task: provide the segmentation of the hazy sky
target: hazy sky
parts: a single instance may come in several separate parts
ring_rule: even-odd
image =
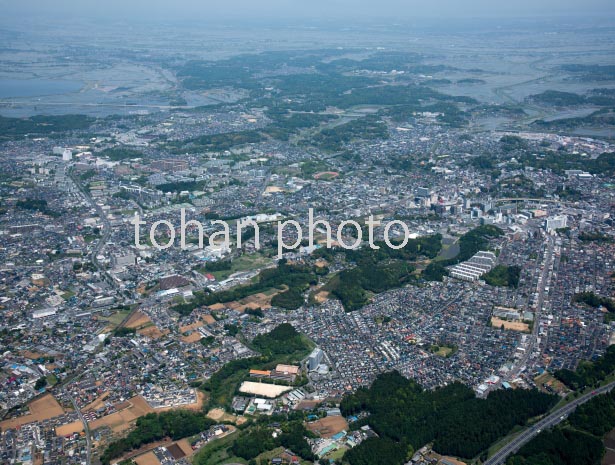
[[[227,18],[276,20],[283,19],[293,20],[310,19],[393,19],[448,18],[517,17],[550,16],[554,17],[582,15],[586,16],[615,17],[615,0],[374,0],[370,1],[332,0],[225,0],[221,1],[203,0],[0,0],[0,10],[5,19],[16,18],[50,16],[117,19],[213,20]]]

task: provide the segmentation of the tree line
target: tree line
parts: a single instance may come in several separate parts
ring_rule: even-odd
[[[455,383],[431,391],[425,390],[415,381],[406,379],[397,372],[390,372],[378,376],[370,388],[360,388],[353,394],[344,397],[340,407],[345,415],[366,411],[370,413],[368,420],[369,424],[381,438],[360,444],[346,457],[351,465],[366,465],[386,462],[372,461],[370,447],[382,441],[393,441],[397,447],[406,451],[410,447],[417,449],[428,443],[433,443],[434,450],[442,454],[472,458],[484,451],[494,442],[509,433],[515,425],[524,425],[528,419],[547,412],[557,401],[557,397],[534,390],[502,390],[493,392],[485,399],[478,399],[470,388],[460,383]],[[405,451],[403,455],[392,453],[387,462],[392,465],[401,464],[405,458]]]
[[[167,437],[173,440],[179,440],[194,435],[211,427],[216,422],[206,417],[202,412],[197,413],[186,410],[176,410],[160,413],[150,413],[137,419],[135,429],[129,433],[127,437],[111,443],[105,450],[101,457],[101,464],[108,465],[113,460],[132,450],[138,449],[142,445],[161,440]]]

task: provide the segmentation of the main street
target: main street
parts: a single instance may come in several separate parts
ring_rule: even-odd
[[[83,417],[82,413],[77,404],[75,399],[71,395],[70,398],[71,402],[74,408],[78,415],[83,425],[86,439],[87,447],[87,460],[86,465],[91,465],[91,450],[92,452],[91,436],[87,420]]]
[[[519,375],[526,367],[538,338],[539,323],[545,299],[546,290],[549,286],[550,268],[553,262],[554,239],[548,235],[546,242],[546,255],[542,265],[543,267],[541,271],[537,286],[537,291],[536,310],[534,316],[534,325],[524,355],[517,360],[507,377],[511,381],[518,377]]]
[[[107,243],[111,234],[111,225],[106,215],[101,206],[96,203],[92,198],[89,193],[74,175],[69,168],[65,168],[66,173],[86,200],[96,211],[103,224],[102,233],[101,237],[99,238],[96,246],[91,253],[92,255],[91,260],[93,265],[95,266],[110,285],[116,289],[120,288],[117,283],[102,266],[97,258]]]

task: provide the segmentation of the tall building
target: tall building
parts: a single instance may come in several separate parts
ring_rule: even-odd
[[[68,148],[65,148],[62,154],[62,160],[65,161],[71,161],[72,159],[72,150]]]
[[[551,232],[561,228],[567,227],[567,215],[558,215],[560,216],[555,216],[547,218],[546,223],[546,228],[547,232]]]
[[[319,348],[315,348],[311,353],[308,358],[308,369],[309,371],[313,371],[317,369],[320,364],[321,364],[324,357],[324,352]]]

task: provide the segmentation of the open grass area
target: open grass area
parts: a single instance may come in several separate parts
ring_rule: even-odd
[[[544,373],[536,377],[534,380],[538,388],[544,392],[550,392],[547,386],[554,390],[557,394],[567,394],[570,390],[560,381],[556,379],[553,375],[548,372],[544,372]]]
[[[458,348],[450,346],[442,345],[434,345],[430,347],[430,351],[434,354],[441,357],[447,357],[455,353],[457,349]]]
[[[249,377],[248,371],[251,364],[245,365],[240,361],[234,361],[229,363],[219,371],[205,384],[210,386],[211,392],[211,406],[217,406],[228,407],[235,393],[242,382]]]
[[[61,297],[65,300],[67,300],[74,296],[75,296],[75,292],[71,291],[67,291],[63,293]]]
[[[450,355],[453,351],[453,349],[449,347],[441,346],[437,352],[435,352],[435,354],[442,357],[446,357]]]
[[[257,463],[270,463],[271,459],[277,457],[284,452],[284,448],[283,447],[279,447],[269,451],[263,452],[262,454],[258,455],[256,459]]]
[[[247,464],[247,461],[241,458],[232,456],[230,451],[226,450],[231,446],[232,442],[238,438],[242,433],[238,431],[222,438],[214,440],[200,449],[193,457],[193,465],[215,465],[233,463]]]
[[[204,267],[199,270],[202,274],[211,274],[219,281],[227,278],[234,273],[238,272],[251,270],[263,267],[272,263],[272,260],[264,256],[260,253],[256,253],[252,254],[244,254],[237,258],[233,259],[230,269],[226,270],[208,272]]]
[[[348,449],[347,447],[339,447],[341,448],[337,449],[326,455],[326,458],[336,461],[341,460],[343,456]]]
[[[454,258],[459,252],[460,248],[458,242],[456,241],[453,243],[445,243],[444,239],[442,248],[440,252],[435,259],[436,262],[441,261],[449,260]]]
[[[51,387],[55,385],[58,381],[57,377],[53,374],[50,374],[46,376],[46,379],[49,387]]]
[[[114,313],[107,317],[101,316],[98,317],[99,320],[106,321],[116,326],[119,325],[130,312],[130,310],[122,310]]]
[[[269,464],[273,458],[279,457],[285,451],[284,447],[278,447],[272,450],[264,452],[256,457],[256,463]],[[304,460],[300,460],[300,465],[310,465],[313,463]],[[243,462],[236,462],[239,463],[245,463]],[[226,463],[232,463],[231,461]]]

